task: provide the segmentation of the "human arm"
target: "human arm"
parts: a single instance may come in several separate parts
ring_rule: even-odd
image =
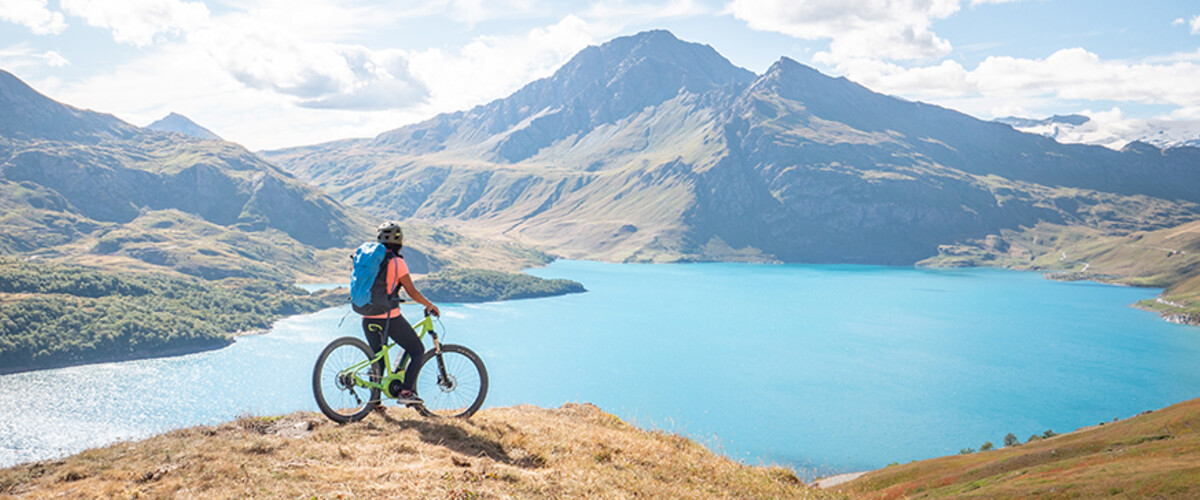
[[[426,312],[430,312],[435,316],[440,316],[440,312],[438,308],[421,294],[419,290],[417,290],[411,278],[411,274],[405,273],[400,279],[401,284],[409,296],[415,301],[421,304],[425,307]]]

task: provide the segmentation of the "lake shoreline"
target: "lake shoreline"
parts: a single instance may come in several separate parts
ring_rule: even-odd
[[[496,381],[541,380],[538,384],[498,382],[487,403],[499,406],[590,400],[630,418],[703,439],[719,435],[720,450],[735,460],[780,460],[808,471],[816,463],[826,473],[858,471],[954,451],[999,427],[1024,435],[1049,428],[1071,428],[1179,400],[1190,394],[1175,370],[1162,366],[1163,353],[1193,360],[1200,347],[1196,337],[1122,306],[1154,296],[1154,290],[1086,285],[1065,286],[1005,269],[923,270],[893,266],[690,264],[679,266],[629,266],[577,261],[529,271],[545,278],[567,278],[588,284],[589,292],[548,299],[473,305],[443,304],[452,339],[481,353]],[[274,323],[271,334],[239,338],[230,348],[163,361],[136,362],[6,377],[9,429],[0,445],[0,455],[27,461],[61,449],[74,451],[122,436],[141,436],[196,423],[225,421],[243,410],[269,416],[311,408],[312,359],[335,337],[362,335],[356,320],[339,321],[349,308],[342,305]],[[708,361],[724,341],[750,346],[740,353],[771,374],[769,387],[754,372],[728,371]],[[619,388],[594,374],[636,370],[648,366],[662,367],[662,384]],[[800,423],[750,421],[712,406],[712,391],[728,395],[740,414],[790,415]],[[56,412],[53,400],[27,397],[30,386],[43,393],[73,393],[86,402],[79,414]],[[1006,401],[987,406],[995,387],[1005,387],[1023,403],[1021,415],[1013,416]],[[1002,362],[1030,367],[1017,374],[996,368],[986,353],[1012,353]],[[265,370],[285,384],[259,384],[256,391],[242,390]],[[710,299],[714,285],[724,283],[733,297],[718,306]],[[925,416],[937,394],[962,394]],[[1129,395],[1096,387],[1135,389],[1142,400],[1132,409]],[[881,421],[913,431],[894,435],[880,428]],[[844,304],[846,295],[858,296],[862,304]],[[1079,327],[1096,333],[1083,337],[1071,333]],[[1046,388],[1046,378],[1063,381]],[[631,353],[628,345],[646,346]]]
[[[103,356],[92,359],[41,364],[10,366],[0,367],[0,376],[30,372],[109,363],[116,363],[152,359],[177,357],[223,349],[231,346],[241,337],[266,335],[272,332],[274,328],[265,328],[233,333],[227,341],[215,343],[211,345],[180,347],[175,347],[127,356]],[[342,306],[333,306],[317,311],[299,313],[278,317],[276,321],[337,308]],[[507,299],[511,300],[523,300],[521,299]]]
[[[237,337],[244,335],[255,335],[265,333],[269,330],[256,331],[243,334],[237,334],[223,342],[215,342],[210,345],[172,347],[152,352],[134,354],[129,356],[120,356],[112,355],[83,360],[30,365],[8,366],[0,368],[0,375],[5,375],[63,368],[109,363],[115,363],[150,359],[167,358],[183,356],[222,349],[228,347],[234,343]]]

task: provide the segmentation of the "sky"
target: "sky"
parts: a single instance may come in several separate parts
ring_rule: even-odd
[[[582,48],[649,29],[667,29],[683,40],[710,45],[735,64],[760,74],[781,57],[789,57],[833,76],[844,76],[876,91],[948,107],[982,118],[1081,113],[1111,121],[1147,119],[1200,120],[1200,2],[1185,0],[605,0],[576,1],[516,0],[242,0],[0,0],[0,65],[51,98],[78,107],[105,112],[140,126],[177,111],[225,138],[259,151],[357,137],[368,137],[445,112],[459,111],[508,95],[529,82],[548,76]]]

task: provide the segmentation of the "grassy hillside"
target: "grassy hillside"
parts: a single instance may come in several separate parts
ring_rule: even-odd
[[[887,467],[867,474],[839,488],[855,497],[872,499],[971,498],[1200,498],[1200,398],[1121,421],[1108,423],[1066,434],[991,451],[951,456]]]
[[[589,404],[568,404],[555,410],[526,406],[486,409],[468,421],[422,419],[411,410],[389,409],[386,414],[369,416],[365,421],[340,427],[313,413],[297,413],[279,417],[245,417],[230,423],[179,430],[146,440],[93,449],[65,459],[16,466],[0,471],[0,494],[41,498],[62,495],[76,498],[113,497],[281,498],[635,498],[835,498],[832,494],[807,488],[788,468],[746,466],[717,455],[681,436],[640,430]]]

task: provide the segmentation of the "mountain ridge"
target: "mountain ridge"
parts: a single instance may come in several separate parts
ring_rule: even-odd
[[[298,182],[295,178],[234,143],[183,138],[171,138],[128,124],[110,115],[75,108],[50,99],[7,72],[0,72],[0,109],[6,109],[8,118],[0,121],[0,182],[34,184],[58,193],[68,202],[69,208],[94,221],[128,223],[144,210],[178,209],[223,226],[240,225],[249,229],[276,228],[303,243],[322,248],[351,244],[350,236],[361,230],[351,228],[351,215],[329,197]]]
[[[25,139],[68,140],[92,143],[105,139],[131,138],[139,133],[137,127],[124,122],[112,115],[77,108],[57,103],[37,91],[11,73],[0,68],[0,108],[7,111],[6,116],[0,118],[0,137]],[[63,124],[72,124],[64,129]]]
[[[399,217],[411,217],[474,235],[532,243],[569,257],[622,261],[732,260],[909,264],[937,254],[938,246],[1043,222],[1088,225],[1114,231],[1160,228],[1200,218],[1200,154],[1186,150],[1117,152],[1098,147],[1070,146],[937,106],[885,96],[844,78],[831,78],[784,56],[761,76],[736,68],[713,50],[654,31],[623,37],[583,50],[550,77],[532,82],[506,98],[364,139],[261,153],[288,171],[324,187],[343,202]],[[688,77],[659,79],[633,71],[648,60],[642,53],[689,52],[722,71],[693,73],[707,85],[655,85]],[[589,94],[602,102],[561,98],[582,74],[598,82]],[[651,89],[647,98],[613,101],[613,89]],[[611,73],[617,80],[594,78]]]
[[[201,126],[185,116],[174,112],[171,112],[166,116],[144,127],[145,129],[166,132],[178,133],[198,139],[222,141],[220,137],[205,127]]]
[[[0,72],[0,171],[0,204],[6,212],[0,235],[0,253],[21,254],[103,267],[154,270],[163,268],[208,279],[255,277],[284,280],[292,273],[320,275],[330,252],[362,240],[368,224],[358,209],[348,208],[234,143],[198,139],[139,128],[107,114],[75,108],[46,97],[8,72]]]

